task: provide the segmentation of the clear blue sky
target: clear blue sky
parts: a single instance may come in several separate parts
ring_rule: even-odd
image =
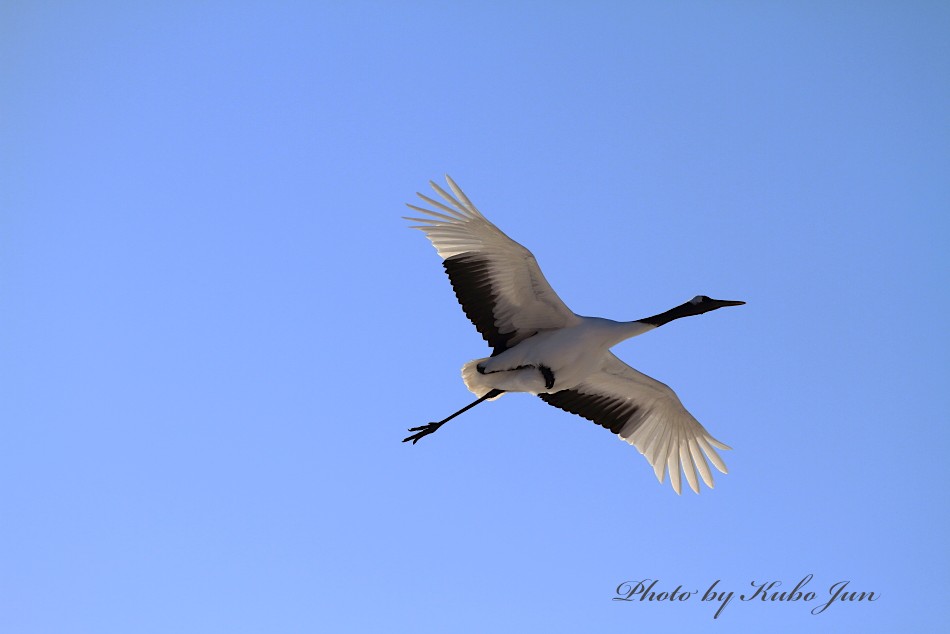
[[[950,182],[950,8],[939,2],[264,3],[13,2],[0,6],[0,628],[12,633],[478,632],[887,631],[935,631],[948,621],[948,275]],[[749,304],[674,323],[614,349],[628,363],[674,387],[695,416],[734,450],[723,455],[732,472],[700,496],[659,485],[640,454],[602,429],[522,394],[480,406],[415,446],[401,444],[406,428],[445,416],[470,400],[458,368],[487,349],[459,309],[431,245],[400,218],[414,193],[449,172],[490,219],[532,250],[564,300],[578,313],[636,320],[703,293]],[[786,590],[810,573],[813,603],[730,603],[719,618],[697,596],[682,604],[611,602],[623,581],[658,578],[660,588],[750,590],[750,581],[779,580]],[[808,613],[842,579],[880,599]]]

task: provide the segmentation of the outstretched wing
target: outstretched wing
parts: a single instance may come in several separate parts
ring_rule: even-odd
[[[666,385],[639,372],[608,352],[600,369],[575,388],[538,396],[544,401],[556,407],[581,416],[608,429],[638,449],[653,467],[658,480],[662,483],[668,470],[673,488],[679,494],[681,490],[681,469],[693,491],[699,493],[697,471],[706,485],[712,488],[714,483],[707,459],[722,473],[727,473],[726,466],[715,449],[731,449],[726,445],[716,440],[684,407],[674,392]]]
[[[431,187],[446,204],[419,193],[421,199],[437,210],[432,210],[409,204],[411,208],[426,215],[421,218],[405,218],[421,224],[412,227],[422,230],[438,251],[457,297],[465,313],[492,348],[494,356],[542,330],[560,328],[579,322],[579,318],[562,301],[547,282],[531,252],[507,236],[480,213],[450,177],[445,177],[454,197],[430,180]]]

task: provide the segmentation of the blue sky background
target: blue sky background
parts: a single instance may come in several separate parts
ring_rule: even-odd
[[[948,563],[947,217],[950,205],[950,9],[941,2],[262,3],[33,2],[0,6],[0,386],[0,631],[21,633],[643,631],[934,631],[947,623]],[[414,193],[449,172],[489,218],[534,252],[553,286],[577,313],[636,320],[703,293],[749,304],[682,321],[616,347],[619,357],[673,387],[711,433],[736,449],[723,455],[732,472],[699,496],[658,485],[645,459],[602,429],[521,394],[480,406],[415,446],[401,444],[406,428],[442,417],[471,400],[458,375],[462,363],[487,351],[455,301],[433,248],[400,218]],[[810,603],[730,603],[719,619],[696,596],[683,604],[611,602],[621,582],[653,577],[661,588],[750,590],[750,581],[779,580],[787,590],[808,573],[818,598]],[[880,599],[809,613],[841,579]]]

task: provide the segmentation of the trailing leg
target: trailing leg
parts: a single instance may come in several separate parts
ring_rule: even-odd
[[[403,439],[403,443],[411,440],[413,445],[423,437],[434,432],[445,423],[484,401],[498,396],[504,392],[504,390],[493,389],[478,399],[442,420],[437,422],[431,422],[425,425],[408,429],[408,431],[416,433]]]

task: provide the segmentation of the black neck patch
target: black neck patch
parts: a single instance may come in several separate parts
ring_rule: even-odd
[[[701,305],[697,303],[688,302],[659,314],[646,318],[637,320],[654,326],[661,326],[679,318],[701,314],[706,311],[700,309]]]

